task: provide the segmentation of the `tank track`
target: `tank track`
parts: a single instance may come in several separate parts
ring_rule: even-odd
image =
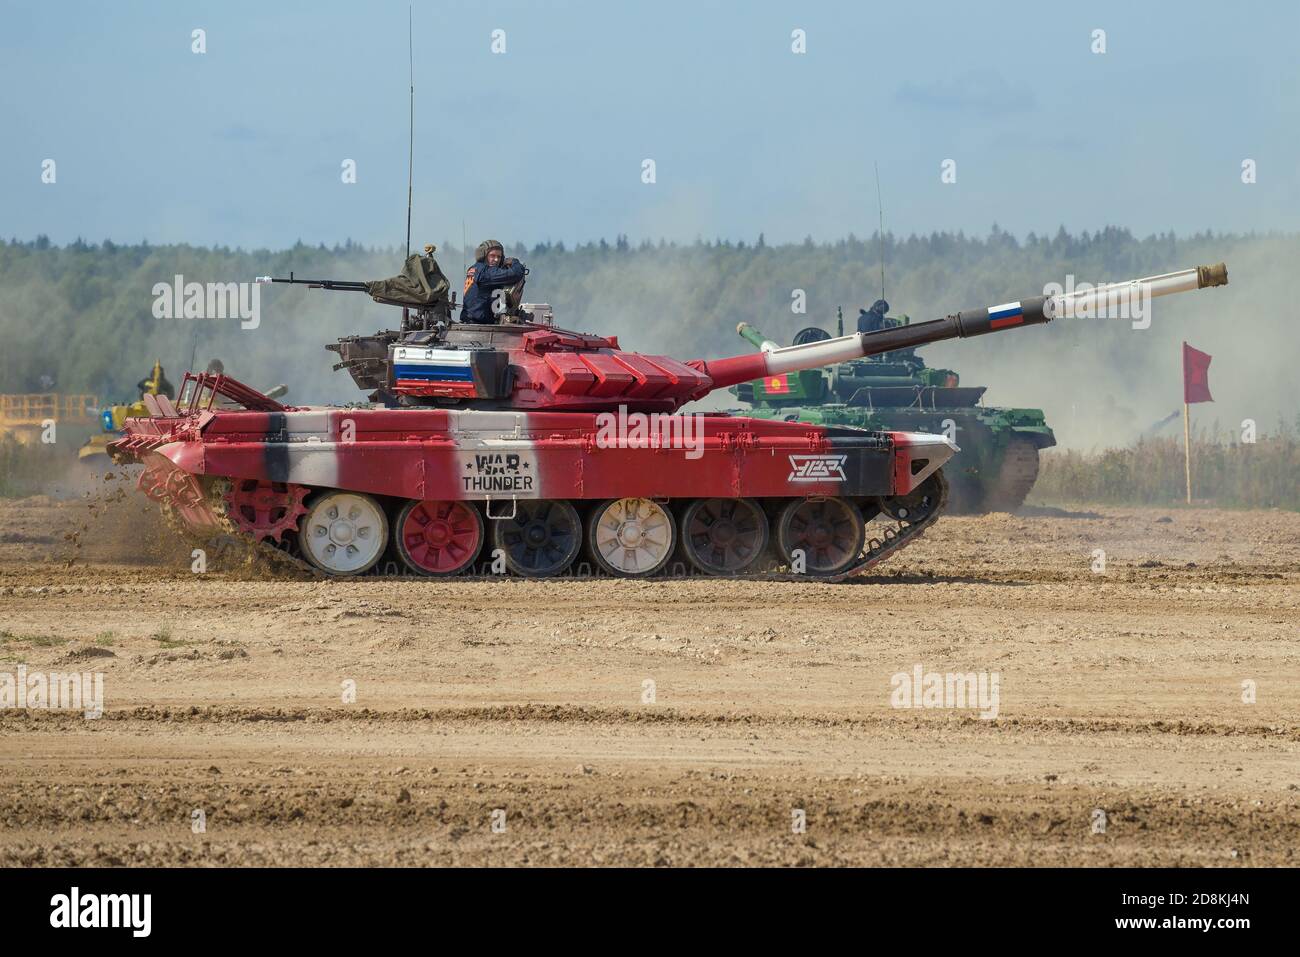
[[[917,522],[897,521],[897,530],[886,529],[881,539],[868,539],[861,561],[846,571],[830,580],[839,580],[865,572],[913,543],[923,535],[928,528],[936,522],[946,509],[949,491],[948,484],[942,473],[938,472],[940,495],[937,505],[924,517]]]
[[[208,502],[223,531],[215,535],[196,535],[163,503],[162,512],[167,524],[188,542],[211,551],[214,560],[234,560],[247,566],[260,559],[274,568],[298,572],[316,579],[327,579],[331,577],[293,552],[296,547],[288,541],[278,546],[268,540],[259,541],[237,527],[227,514],[225,497],[230,485],[225,479],[216,479],[205,489]],[[868,537],[857,561],[837,575],[817,576],[776,570],[729,576],[712,576],[696,571],[686,562],[675,562],[652,578],[714,578],[765,581],[841,581],[864,573],[890,558],[920,538],[942,515],[947,505],[948,484],[939,472],[940,498],[922,519],[914,521],[890,519],[882,513],[867,523],[868,533],[882,517],[889,522],[877,537]],[[400,564],[385,560],[360,578],[383,577],[412,577],[424,579],[405,570]],[[551,579],[558,580],[574,577],[610,577],[596,568],[575,563],[574,568]],[[446,580],[494,580],[501,576],[471,571]]]
[[[254,536],[239,529],[229,517],[225,500],[230,484],[227,479],[216,479],[207,485],[205,492],[208,505],[223,531],[216,534],[197,534],[182,520],[166,502],[160,503],[160,510],[166,524],[188,543],[209,551],[213,560],[222,561],[232,560],[250,567],[258,560],[262,560],[274,568],[298,571],[319,579],[328,578],[326,574],[290,551],[288,545],[280,547],[267,540],[257,541]]]
[[[947,506],[949,485],[940,471],[936,476],[939,480],[940,494],[938,503],[921,519],[916,521],[894,520],[892,525],[886,525],[879,538],[868,538],[859,559],[850,567],[836,575],[826,576],[814,576],[784,572],[776,572],[732,577],[761,580],[814,581],[838,582],[864,573],[890,558],[919,539],[943,514]],[[870,521],[867,526],[869,532],[872,527]]]
[[[985,496],[984,507],[985,511],[1013,511],[1022,505],[1036,482],[1039,472],[1039,450],[1030,440],[1013,436],[1008,444],[996,479]]]

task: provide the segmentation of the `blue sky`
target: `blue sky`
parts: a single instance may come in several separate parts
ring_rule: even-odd
[[[723,237],[781,241],[871,233],[877,220],[872,164],[879,161],[887,228],[899,233],[951,229],[984,234],[994,222],[1017,234],[1122,224],[1137,232],[1300,229],[1300,3],[1046,3],[509,2],[416,4],[415,242],[459,240],[464,220],[472,238],[492,234],[508,241]],[[3,2],[0,15],[0,236],[280,247],[296,241],[401,243],[405,226],[407,98],[406,2]],[[806,30],[807,54],[791,53],[791,30]],[[1256,160],[1258,182],[1241,183],[1242,160]],[[191,30],[206,30],[207,53],[191,52]],[[957,183],[939,181],[944,159],[956,161]],[[1090,52],[1094,29],[1106,30],[1106,54]],[[505,30],[506,53],[491,53],[492,30]],[[340,181],[346,158],[357,163],[357,183]],[[55,184],[40,182],[45,159],[57,163]],[[646,158],[655,160],[657,183],[640,181]]]

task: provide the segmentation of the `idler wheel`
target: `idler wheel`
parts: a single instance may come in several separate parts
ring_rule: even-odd
[[[301,523],[299,538],[302,553],[309,562],[330,574],[344,576],[361,574],[373,567],[385,550],[389,532],[387,517],[378,502],[368,494],[334,491],[325,493],[313,501]]]
[[[942,504],[945,481],[941,472],[935,472],[908,494],[903,496],[881,497],[877,500],[883,513],[896,521],[919,522],[929,517]]]
[[[224,497],[228,517],[239,530],[259,541],[269,538],[279,543],[284,532],[296,530],[300,517],[308,512],[303,502],[309,490],[304,486],[254,479],[233,480]]]
[[[401,509],[394,522],[394,540],[399,555],[408,568],[419,574],[445,576],[461,573],[472,565],[481,550],[484,538],[484,525],[480,512],[472,503],[459,501],[427,501],[411,500]]]
[[[641,577],[655,574],[664,568],[670,559],[677,542],[677,530],[672,514],[662,505],[646,498],[623,498],[602,503],[592,513],[588,529],[588,542],[593,558],[608,573],[623,577]]]
[[[753,499],[711,498],[693,500],[682,513],[680,530],[683,550],[691,566],[704,573],[714,575],[732,575],[743,574],[754,566],[764,554],[769,542],[768,520],[762,508]]]
[[[569,502],[561,500],[516,500],[513,518],[493,518],[493,546],[502,550],[505,564],[512,573],[527,577],[546,577],[560,574],[571,565],[581,547],[582,539],[582,523],[576,510]]]
[[[796,551],[803,551],[803,573],[814,576],[832,576],[847,570],[858,558],[862,551],[865,539],[865,527],[860,509],[852,502],[842,497],[794,499],[782,509],[777,522],[777,544],[782,557],[792,567],[798,567]]]

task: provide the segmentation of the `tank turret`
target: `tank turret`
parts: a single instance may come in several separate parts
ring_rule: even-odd
[[[327,346],[343,359],[335,368],[346,368],[361,388],[373,388],[372,400],[391,405],[428,405],[460,408],[589,411],[626,409],[643,412],[671,412],[714,391],[754,380],[785,376],[948,339],[969,337],[1049,322],[1058,317],[1097,315],[1109,308],[1127,308],[1139,300],[1226,283],[1226,266],[1219,264],[1067,294],[1044,296],[969,310],[927,322],[903,324],[782,347],[760,338],[758,353],[709,360],[685,359],[623,351],[616,338],[565,330],[553,325],[550,307],[523,303],[491,324],[449,322],[444,318],[366,337],[347,337]],[[303,283],[315,287],[370,291],[376,301],[400,304],[391,294],[391,283],[362,283],[293,279],[262,278],[258,281]],[[850,377],[843,387],[874,388],[872,381],[854,383]],[[433,258],[429,255],[408,260],[407,272],[420,272],[414,261]],[[903,378],[886,372],[881,379]]]

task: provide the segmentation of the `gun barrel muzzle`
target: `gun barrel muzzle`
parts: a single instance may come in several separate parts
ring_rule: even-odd
[[[1199,289],[1228,284],[1228,276],[1227,267],[1225,261],[1210,265],[1196,267],[1199,277]]]
[[[766,337],[758,330],[749,324],[741,321],[737,326],[737,333],[763,352],[769,352],[780,347],[778,343]]]
[[[1045,297],[1043,304],[1043,314],[1049,319],[1057,318],[1130,316],[1133,306],[1141,308],[1152,298],[1228,284],[1227,265],[1221,262],[1216,264],[1196,267],[1160,275],[1093,287]]]

